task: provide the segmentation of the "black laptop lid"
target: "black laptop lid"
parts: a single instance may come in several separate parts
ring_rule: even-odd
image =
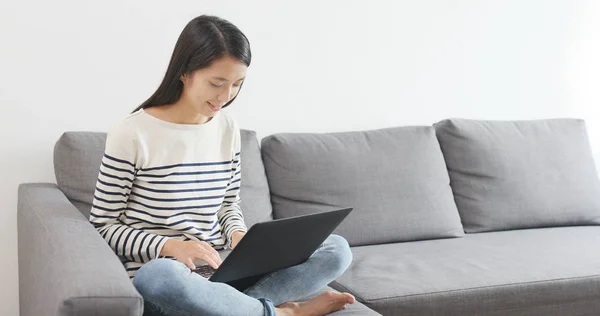
[[[299,264],[307,260],[352,210],[352,207],[339,210],[331,211],[258,223],[251,227],[247,233],[234,250],[230,253],[210,279],[212,281],[230,283],[236,280],[252,278],[256,281],[256,276],[260,276],[271,272]]]

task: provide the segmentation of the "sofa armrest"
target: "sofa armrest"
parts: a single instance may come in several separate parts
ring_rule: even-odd
[[[43,183],[20,184],[18,195],[18,234],[20,311],[22,316],[43,315],[142,315],[143,307],[143,299],[133,285],[120,261],[104,240],[77,208],[71,203],[55,184]]]

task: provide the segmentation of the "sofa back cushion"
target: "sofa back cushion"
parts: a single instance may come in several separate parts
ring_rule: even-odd
[[[57,142],[54,149],[54,167],[58,186],[67,197],[82,213],[85,217],[89,217],[92,202],[102,157],[104,153],[106,138],[106,133],[96,132],[65,132]],[[262,163],[258,140],[254,131],[241,130],[241,159],[242,163],[241,198],[241,206],[248,228],[257,222],[272,219],[272,211],[269,192],[263,164]]]
[[[445,157],[457,206],[466,232],[481,232],[540,227],[600,224],[600,185],[586,131],[584,121],[575,119],[560,119],[525,121],[485,121],[458,119],[443,120],[434,125]]]
[[[352,246],[460,236],[464,234],[449,184],[449,179],[444,161],[433,127],[401,127],[368,131],[319,134],[277,134],[266,137],[262,142],[262,154],[271,192],[271,198],[275,218],[283,218],[320,212],[353,206],[353,211],[334,232],[345,237]]]

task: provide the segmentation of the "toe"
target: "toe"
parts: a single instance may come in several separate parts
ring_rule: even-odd
[[[349,304],[353,304],[355,302],[355,298],[352,294],[346,293],[344,293],[344,295],[346,299],[346,300]]]

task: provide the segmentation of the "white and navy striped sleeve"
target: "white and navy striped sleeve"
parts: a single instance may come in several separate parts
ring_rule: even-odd
[[[235,152],[233,160],[231,178],[227,186],[223,203],[218,213],[218,219],[222,228],[223,233],[226,238],[228,247],[231,248],[231,237],[233,232],[238,230],[246,232],[247,228],[244,222],[243,214],[239,205],[241,201],[240,197],[241,175],[241,142],[240,131],[236,127],[235,134],[234,145],[233,147]]]
[[[105,148],[105,153],[102,159],[96,186],[89,220],[117,255],[130,261],[144,263],[158,257],[162,248],[168,237],[145,232],[122,223],[120,219],[127,207],[127,203],[134,179],[138,170],[136,163],[138,156],[138,142],[133,131],[123,124],[108,132]]]

